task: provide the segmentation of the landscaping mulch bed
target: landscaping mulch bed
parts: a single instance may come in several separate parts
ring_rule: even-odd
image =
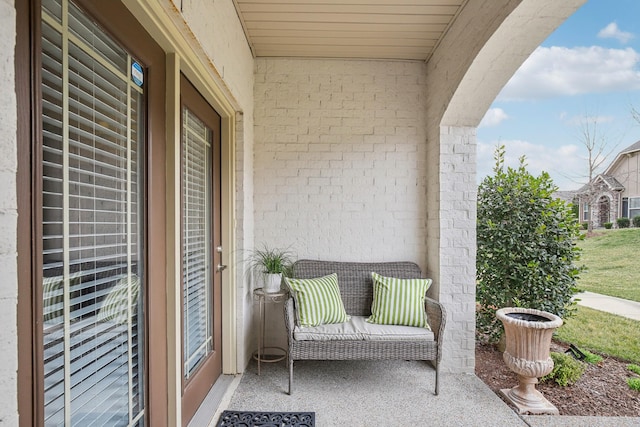
[[[640,416],[640,392],[630,389],[625,379],[636,376],[626,368],[630,364],[611,358],[606,358],[597,365],[588,364],[583,376],[572,386],[562,387],[551,381],[538,384],[537,387],[551,403],[557,407],[561,415],[588,416]],[[482,380],[501,398],[500,389],[510,388],[518,384],[517,375],[508,369],[502,358],[502,354],[494,346],[478,343],[476,347],[476,358],[475,373]],[[551,351],[564,352],[568,346],[553,342]]]

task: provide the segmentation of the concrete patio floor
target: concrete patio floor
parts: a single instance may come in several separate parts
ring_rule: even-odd
[[[252,362],[246,372],[234,380],[210,424],[214,427],[223,409],[253,411],[316,412],[316,427],[349,426],[357,427],[384,426],[528,426],[533,427],[576,426],[640,426],[640,418],[608,417],[519,416],[475,375],[441,374],[440,396],[433,395],[435,375],[433,368],[427,362],[405,361],[301,361],[295,363],[293,396],[286,395],[288,376],[284,362],[262,365],[261,375],[257,376],[257,366]]]

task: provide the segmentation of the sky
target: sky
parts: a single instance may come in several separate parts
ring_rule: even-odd
[[[519,157],[526,156],[527,171],[537,176],[543,171],[547,171],[560,190],[575,190],[587,182],[588,170],[587,151],[584,144],[583,129],[586,123],[596,127],[596,137],[604,141],[606,157],[599,172],[603,172],[618,152],[640,140],[640,124],[632,118],[632,108],[640,112],[640,0],[588,0],[535,50],[504,87],[483,118],[477,130],[478,153],[478,184],[485,176],[493,174],[495,148],[503,144],[506,149],[506,165],[517,166]]]

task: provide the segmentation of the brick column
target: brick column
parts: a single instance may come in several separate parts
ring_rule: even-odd
[[[475,323],[476,231],[475,227],[477,200],[476,167],[476,129],[472,127],[451,127],[440,127],[439,180],[439,218],[440,230],[439,249],[440,253],[439,266],[439,298],[448,310],[448,315],[442,366],[444,371],[473,373],[475,364]]]

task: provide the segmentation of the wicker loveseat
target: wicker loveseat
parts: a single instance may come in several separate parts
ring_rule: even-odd
[[[415,328],[407,326],[385,326],[384,330],[391,332],[387,335],[371,337],[359,335],[355,337],[333,336],[316,338],[314,334],[308,334],[308,328],[302,328],[298,325],[294,298],[290,297],[285,303],[285,320],[288,342],[289,394],[293,391],[293,366],[295,360],[428,360],[433,362],[435,369],[435,394],[439,394],[439,364],[442,352],[442,339],[444,331],[446,315],[443,306],[433,299],[425,298],[425,308],[431,332],[422,336],[424,328]],[[341,297],[347,314],[352,317],[370,315],[373,295],[372,271],[384,276],[406,279],[422,278],[421,269],[415,263],[405,262],[365,263],[300,260],[293,265],[292,277],[302,279],[315,278],[337,273]],[[403,334],[409,331],[407,338],[403,338]],[[360,325],[365,322],[360,318]],[[395,328],[400,328],[398,335]],[[417,336],[410,336],[416,331]]]

